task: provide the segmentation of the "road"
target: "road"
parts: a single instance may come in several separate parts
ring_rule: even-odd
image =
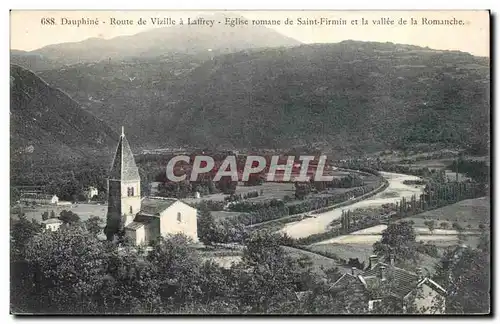
[[[418,196],[422,193],[424,186],[406,185],[402,182],[406,180],[419,180],[420,178],[416,176],[385,172],[381,172],[381,175],[388,180],[389,186],[383,191],[367,199],[348,206],[338,208],[323,213],[317,214],[315,218],[307,218],[300,221],[286,224],[287,225],[280,231],[295,239],[306,237],[310,235],[322,233],[327,231],[329,225],[332,221],[341,218],[342,210],[372,207],[377,207],[387,203],[394,203],[404,197],[409,198],[414,194]]]

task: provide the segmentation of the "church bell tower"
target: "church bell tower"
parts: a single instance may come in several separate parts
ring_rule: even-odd
[[[108,180],[108,203],[107,222],[105,232],[108,240],[112,240],[115,234],[132,222],[136,214],[140,211],[141,205],[140,178],[137,166],[129,144],[125,136],[123,127],[110,172]]]

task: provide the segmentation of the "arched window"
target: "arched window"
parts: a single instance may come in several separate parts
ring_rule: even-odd
[[[181,214],[179,211],[177,214],[177,221],[180,222],[181,222]]]
[[[134,196],[134,187],[128,187],[127,190],[127,196]]]
[[[133,212],[132,206],[129,206],[129,211],[131,215]]]

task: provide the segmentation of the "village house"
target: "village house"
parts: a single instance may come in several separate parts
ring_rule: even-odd
[[[98,196],[98,189],[92,186],[89,186],[83,191],[85,198],[89,201],[96,196]]]
[[[52,218],[42,221],[43,226],[44,224],[44,229],[47,230],[53,231],[57,231],[62,224],[63,223],[60,219],[56,218]]]
[[[158,237],[181,233],[196,242],[198,241],[197,228],[197,210],[190,206],[176,199],[156,197],[141,197],[140,187],[140,177],[136,163],[128,142],[122,130],[120,140],[116,151],[108,181],[108,207],[106,233],[108,240],[112,238],[118,228],[123,227],[126,235],[135,245],[148,245]]]
[[[159,192],[159,187],[161,184],[161,182],[151,182],[149,185],[149,194],[152,196],[154,196],[158,194]]]
[[[395,266],[393,260],[388,264],[379,261],[377,255],[370,256],[369,265],[366,270],[358,274],[354,270],[350,273],[346,273],[333,284],[333,289],[347,290],[349,295],[354,296],[366,303],[366,306],[369,311],[375,310],[377,306],[388,307],[396,312],[401,311],[404,313],[416,309],[421,310],[425,313],[439,314],[443,314],[445,310],[445,299],[446,293],[445,289],[428,277],[423,275],[421,269],[414,273]],[[439,298],[444,302],[437,309],[432,307]]]

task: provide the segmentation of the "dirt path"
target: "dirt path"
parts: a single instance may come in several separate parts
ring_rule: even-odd
[[[342,209],[351,209],[372,207],[376,207],[388,203],[393,203],[400,200],[403,197],[410,198],[413,194],[420,195],[425,187],[406,185],[402,182],[406,180],[417,180],[421,178],[415,176],[385,172],[381,172],[382,176],[388,180],[389,186],[383,191],[367,199],[348,206],[343,207],[319,214],[314,218],[308,218],[297,222],[289,223],[280,231],[294,238],[302,238],[310,235],[324,232],[328,230],[328,226],[332,221],[341,217]]]

